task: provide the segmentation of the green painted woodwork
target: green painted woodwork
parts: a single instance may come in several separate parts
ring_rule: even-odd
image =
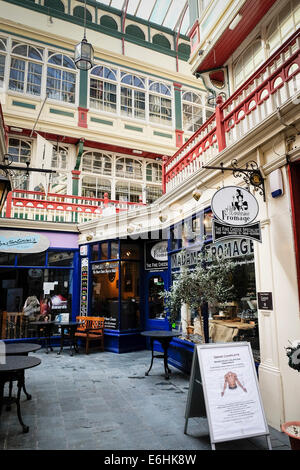
[[[81,161],[81,157],[83,152],[84,145],[84,141],[82,140],[80,140],[78,148],[78,152],[76,160],[76,162],[74,170],[79,170]],[[78,185],[78,181],[77,179],[73,179],[73,186],[74,184],[74,182],[77,181],[77,185]],[[74,186],[73,188],[73,195],[78,195],[78,192],[76,194],[74,191]],[[78,187],[77,190],[78,191]]]
[[[12,103],[15,106],[23,107],[25,108],[32,109],[36,109],[36,105],[33,104],[20,101],[13,100]]]
[[[142,29],[135,25],[131,24],[126,27],[125,33],[134,37],[138,38],[142,40],[145,40],[145,35]]]
[[[161,34],[155,34],[152,39],[152,43],[159,46],[167,49],[171,49],[171,45],[169,41],[166,37]]]
[[[181,95],[181,91],[177,89],[177,87],[174,88],[175,109],[175,121],[176,129],[181,130],[182,130],[182,110]]]
[[[106,120],[94,117],[91,117],[90,120],[92,122],[94,122],[107,125],[113,126],[113,122],[111,121]]]
[[[88,71],[80,70],[79,81],[79,106],[83,108],[87,108],[87,103],[88,83]]]
[[[80,6],[76,6],[73,10],[73,16],[75,16],[79,18],[84,19],[84,16],[85,8]],[[86,11],[86,20],[91,22],[93,21],[92,16],[89,10],[87,8]]]
[[[124,127],[125,129],[130,130],[136,131],[139,132],[143,132],[143,128],[138,127],[130,125],[125,124]]]
[[[64,12],[65,10],[65,8],[63,2],[60,0],[44,0],[44,6],[47,7],[60,11]]]
[[[153,134],[156,136],[163,137],[171,139],[173,138],[173,135],[164,133],[158,131],[154,131]]]
[[[107,28],[115,30],[118,30],[118,25],[116,21],[111,16],[107,15],[102,15],[100,19],[100,25],[101,25]]]
[[[50,108],[49,112],[55,114],[74,118],[74,113],[61,110],[60,109]]]

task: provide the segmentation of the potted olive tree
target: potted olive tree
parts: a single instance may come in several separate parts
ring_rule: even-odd
[[[206,262],[204,255],[203,255],[194,269],[183,268],[176,277],[170,290],[165,290],[162,294],[168,314],[169,323],[172,325],[176,320],[178,312],[182,305],[187,304],[191,311],[196,311],[199,317],[202,330],[202,336],[205,340],[205,342],[209,342],[208,325],[208,303],[227,302],[231,298],[233,291],[233,284],[232,284],[234,268],[235,264],[227,259],[217,260],[211,263]]]

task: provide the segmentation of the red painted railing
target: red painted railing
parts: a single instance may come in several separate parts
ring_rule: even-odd
[[[215,112],[183,146],[170,158],[163,165],[163,179],[166,191],[172,190],[215,157],[224,149],[242,138],[257,125],[263,122],[269,115],[273,113],[300,90],[300,48],[299,31],[297,31],[228,99],[223,103],[219,99]]]
[[[42,192],[19,190],[15,190],[8,193],[3,217],[10,218],[21,218],[52,221],[77,222],[81,222],[98,218],[109,212],[109,208],[113,212],[126,211],[146,205],[141,202],[137,203],[124,201],[110,200],[107,195],[102,199],[79,196],[55,194],[56,193],[48,193],[47,196]]]

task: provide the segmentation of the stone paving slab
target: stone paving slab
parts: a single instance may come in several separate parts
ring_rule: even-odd
[[[23,434],[17,418],[15,404],[10,412],[3,409],[0,424],[0,450],[175,450],[211,450],[207,421],[203,418],[190,418],[188,424],[188,435],[184,435],[185,412],[189,383],[189,377],[171,366],[172,373],[169,382],[164,379],[163,361],[155,360],[149,376],[144,376],[150,362],[150,351],[140,351],[119,355],[108,352],[97,352],[86,355],[82,353],[70,357],[67,347],[59,357],[56,350],[48,354],[43,349],[34,354],[42,360],[40,366],[25,372],[26,388],[33,398],[28,401],[22,393],[21,406],[23,421],[30,426],[29,434]],[[268,450],[265,437],[252,438],[216,444],[217,450]],[[289,440],[285,434],[270,428],[270,433],[273,450],[290,450]]]

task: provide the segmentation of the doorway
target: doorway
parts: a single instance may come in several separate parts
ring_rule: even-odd
[[[163,271],[158,272],[151,272],[147,273],[146,279],[145,292],[145,330],[169,330],[169,325],[164,307],[164,300],[160,296],[164,291],[167,287],[167,272]]]

